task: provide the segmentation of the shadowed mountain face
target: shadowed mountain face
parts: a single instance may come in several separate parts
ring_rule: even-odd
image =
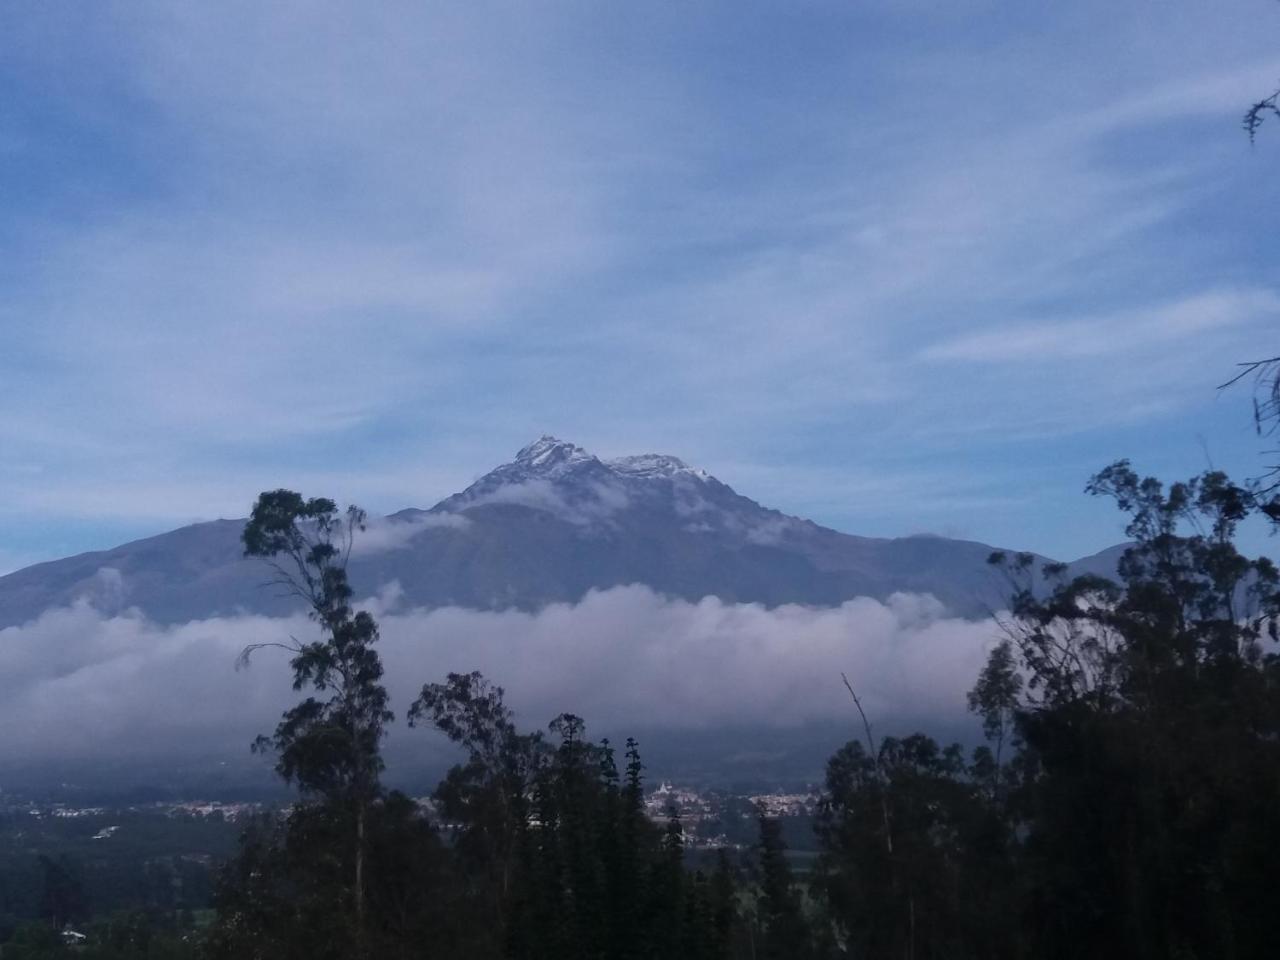
[[[358,595],[366,596],[398,583],[404,607],[460,606],[477,609],[536,609],[553,602],[576,602],[589,590],[639,582],[667,595],[695,601],[711,594],[727,601],[828,606],[859,596],[885,598],[895,592],[930,593],[958,616],[981,616],[1002,603],[1008,590],[986,562],[992,546],[931,536],[876,539],[847,535],[764,507],[672,456],[646,455],[603,461],[572,444],[545,436],[467,488],[427,510],[410,509],[373,521],[354,549],[349,570]],[[239,613],[282,614],[297,604],[265,584],[271,574],[262,561],[243,558],[239,539],[244,520],[221,520],[195,525],[112,549],[32,566],[0,578],[0,628],[28,621],[47,609],[84,600],[108,615],[133,607],[162,624]],[[1118,547],[1072,565],[1074,572],[1114,573]]]

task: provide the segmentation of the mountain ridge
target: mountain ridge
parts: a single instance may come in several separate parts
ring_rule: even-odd
[[[411,507],[371,521],[351,560],[352,582],[364,597],[396,581],[407,606],[534,610],[554,602],[577,602],[590,590],[639,583],[668,596],[694,601],[713,595],[729,602],[834,606],[860,595],[884,599],[896,592],[931,593],[956,616],[981,617],[1004,601],[1004,590],[986,561],[994,546],[932,535],[876,539],[843,533],[764,506],[675,456],[651,453],[601,460],[575,444],[544,435],[464,489],[425,509]],[[0,629],[28,621],[50,608],[86,601],[107,616],[135,608],[151,619],[166,623],[248,613],[279,615],[295,609],[296,603],[262,588],[269,575],[260,561],[243,558],[239,538],[244,520],[221,520],[195,524],[104,550],[36,564],[0,577]],[[1074,562],[1072,571],[1113,573],[1120,546]]]

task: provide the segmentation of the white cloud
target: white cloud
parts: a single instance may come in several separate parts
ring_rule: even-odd
[[[1252,325],[1273,325],[1280,321],[1280,294],[1263,288],[1234,291],[1218,291],[1195,295],[1169,303],[1083,319],[1069,318],[986,331],[953,339],[926,348],[921,355],[926,360],[989,363],[1056,363],[1067,360],[1113,356],[1132,351],[1166,347],[1228,327]]]
[[[407,548],[413,539],[426,530],[443,528],[465,530],[471,523],[464,515],[452,513],[430,513],[422,512],[403,517],[377,517],[369,518],[363,531],[358,532],[352,542],[352,556],[365,556]]]
[[[746,724],[786,727],[810,721],[848,719],[850,706],[838,675],[846,671],[874,718],[908,715],[952,723],[965,715],[964,696],[998,631],[993,622],[949,620],[931,598],[897,595],[885,603],[863,598],[829,609],[728,604],[711,598],[695,603],[660,598],[644,587],[629,587],[591,593],[576,605],[552,605],[537,613],[467,611],[455,608],[389,613],[400,602],[394,584],[368,603],[380,622],[387,682],[401,716],[423,683],[442,679],[447,672],[480,670],[504,687],[526,726],[541,726],[560,711],[578,712],[596,729],[701,728]],[[272,727],[281,709],[294,701],[285,652],[260,650],[247,671],[232,668],[244,645],[304,636],[315,627],[304,618],[223,617],[162,628],[133,614],[104,616],[82,601],[0,633],[0,758],[158,756],[171,750],[233,749]]]
[[[838,673],[846,671],[875,715],[925,714],[951,721],[964,715],[964,696],[997,629],[993,623],[947,619],[933,599],[899,595],[884,603],[864,598],[830,609],[729,604],[712,597],[697,603],[664,599],[639,586],[592,593],[575,605],[554,605],[536,613],[481,614],[449,609],[403,619],[383,632],[392,636],[404,629],[421,639],[423,655],[446,670],[480,669],[510,690],[514,702],[529,717],[570,709],[597,723],[613,726],[709,726],[743,724],[789,725],[848,717],[849,704]],[[389,669],[399,670],[405,648],[392,644],[386,653]]]
[[[605,482],[592,482],[583,488],[588,495],[570,502],[564,497],[563,489],[551,481],[535,478],[519,482],[504,484],[492,490],[477,494],[462,503],[463,509],[486,504],[515,504],[550,513],[571,523],[585,526],[605,519],[628,508],[630,502],[626,491],[616,485]]]
[[[257,489],[300,483],[390,511],[456,491],[453,481],[414,486],[406,473],[468,475],[551,427],[604,451],[673,450],[754,469],[787,464],[779,508],[808,516],[832,495],[795,496],[819,472],[911,480],[892,452],[910,445],[952,486],[973,483],[975,456],[993,485],[1014,486],[999,444],[1011,437],[1087,437],[1109,450],[1117,429],[1134,424],[1195,460],[1182,415],[1212,405],[1215,364],[1230,368],[1246,324],[1165,335],[1153,311],[1269,287],[1276,184],[1265,143],[1250,155],[1237,116],[1279,74],[1273,43],[1241,4],[1173,3],[1169,17],[1092,0],[1012,14],[999,3],[923,4],[914,1],[743,13],[729,3],[682,9],[502,5],[502,14],[440,4],[99,4],[85,17],[0,12],[0,48],[36,99],[10,98],[0,139],[30,177],[4,225],[13,275],[1,310],[7,407],[0,421],[0,511],[50,520],[124,515],[153,531],[173,519],[242,513]],[[1166,349],[1142,372],[1103,362],[1077,376],[1019,381],[977,373],[939,389],[935,358],[1022,357],[1044,351],[1098,361],[1132,318]],[[965,523],[980,532],[1004,519],[997,505]],[[4,459],[34,465],[40,480],[5,474]],[[1221,405],[1213,433],[1247,412]]]
[[[764,521],[746,531],[746,537],[750,542],[767,546],[772,546],[784,543],[789,534],[802,530],[802,524],[794,518],[783,516]]]

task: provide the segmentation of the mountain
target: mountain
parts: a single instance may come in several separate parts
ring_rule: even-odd
[[[845,534],[759,505],[710,475],[674,457],[652,454],[603,461],[571,443],[544,436],[464,490],[427,509],[408,509],[373,521],[354,549],[349,571],[358,594],[367,596],[395,581],[407,606],[536,609],[553,602],[574,602],[590,590],[638,582],[666,595],[695,601],[711,594],[727,601],[832,606],[857,596],[883,598],[900,591],[932,594],[958,616],[981,616],[1004,601],[1005,587],[986,561],[992,546],[930,535],[881,540]],[[161,624],[246,612],[280,615],[297,604],[264,584],[269,573],[261,561],[243,558],[239,539],[244,520],[220,520],[190,526],[108,550],[35,565],[0,578],[0,628],[28,621],[47,609],[84,599],[108,615],[134,607]],[[1119,547],[1074,564],[1076,570],[1113,573]]]

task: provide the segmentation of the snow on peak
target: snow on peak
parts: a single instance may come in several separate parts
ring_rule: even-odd
[[[706,472],[691,467],[677,457],[659,454],[648,454],[628,456],[602,461],[579,446],[550,435],[544,435],[520,450],[512,464],[498,470],[505,472],[515,469],[515,476],[536,476],[554,479],[571,475],[578,476],[581,468],[602,470],[624,481],[683,478],[710,479]]]
[[[432,509],[437,512],[457,512],[488,504],[513,504],[549,513],[584,527],[610,527],[621,514],[634,511],[636,516],[655,516],[667,512],[677,524],[702,524],[699,529],[731,531],[738,534],[757,523],[754,518],[761,508],[723,486],[703,470],[693,468],[677,457],[652,453],[601,460],[579,446],[545,434],[520,450],[513,461],[499,466]],[[736,515],[745,509],[751,516],[744,519]]]
[[[689,475],[704,479],[708,476],[704,471],[692,468],[680,459],[673,456],[657,454],[644,454],[617,458],[607,461],[606,465],[617,473],[638,478],[672,477],[681,474]]]
[[[517,454],[514,462],[520,465],[543,470],[591,461],[597,459],[580,447],[574,444],[549,435],[545,435],[521,449]]]

